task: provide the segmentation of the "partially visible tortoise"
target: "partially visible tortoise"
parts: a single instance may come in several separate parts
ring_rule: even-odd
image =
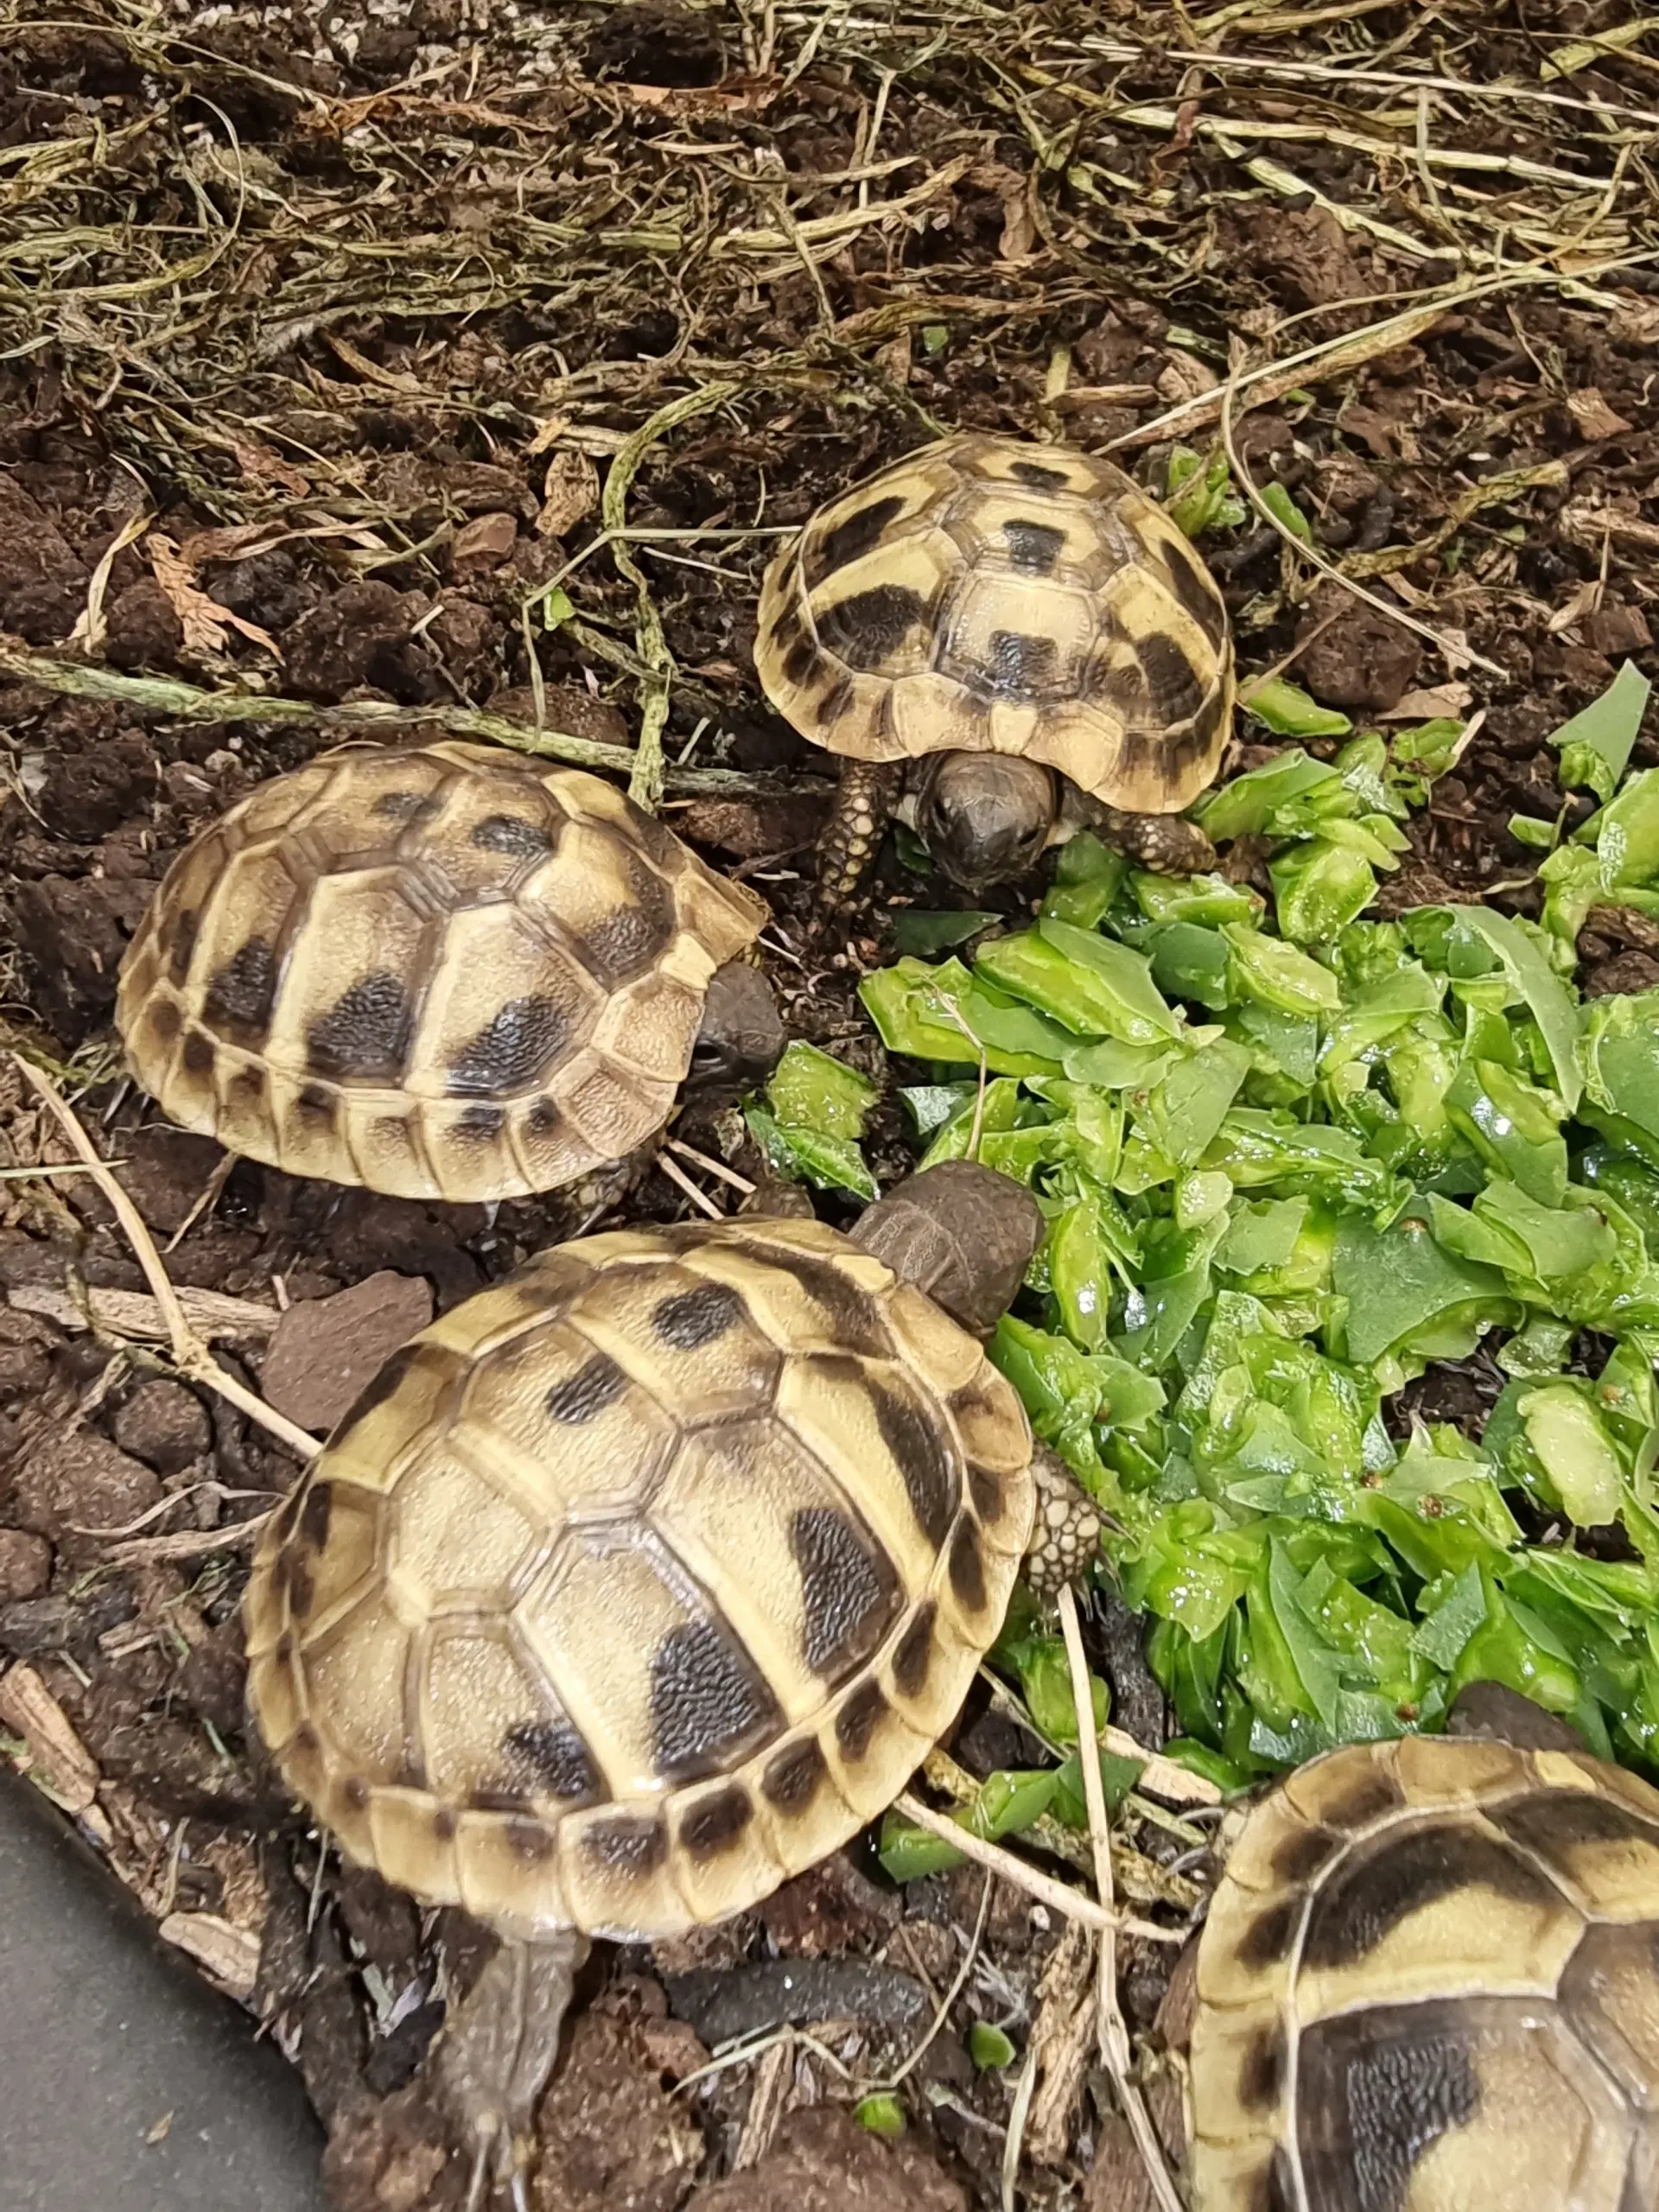
[[[762,591],[755,664],[769,700],[801,733],[843,759],[839,804],[820,847],[823,890],[833,899],[851,895],[872,864],[909,763],[916,763],[915,823],[944,871],[971,891],[1027,871],[1057,830],[1065,798],[1070,828],[1090,823],[1147,868],[1176,874],[1210,866],[1209,840],[1179,816],[1214,779],[1231,728],[1234,664],[1226,607],[1209,572],[1168,514],[1113,464],[1070,448],[977,433],[952,436],[907,455],[821,510],[771,565]]]
[[[1249,1814],[1232,1849],[1198,1948],[1191,2059],[1194,2212],[1652,2212],[1659,2203],[1659,1790],[1589,1754],[1566,1726],[1512,1693],[1478,1685],[1504,1736],[1418,1737],[1341,1749],[1295,1770]]]
[[[487,1201],[563,1186],[620,1160],[662,1129],[685,1077],[741,1090],[766,1077],[783,1048],[782,1027],[767,985],[748,957],[769,910],[747,887],[719,878],[671,832],[598,777],[479,747],[446,741],[415,749],[336,752],[262,785],[199,836],[172,864],[124,962],[116,1013],[132,1073],[175,1122],[284,1171],[410,1198]]]
[[[926,1171],[868,1209],[851,1236],[812,1220],[751,1217],[616,1232],[559,1246],[446,1315],[396,1357],[348,1414],[262,1540],[246,1600],[252,1711],[285,1778],[357,1859],[429,1904],[460,1903],[512,1937],[444,2036],[437,2084],[477,2139],[480,2161],[516,2173],[588,1935],[652,1938],[734,1915],[834,1850],[887,1806],[955,1717],[1024,1564],[1041,1587],[1082,1571],[1097,1539],[1098,1519],[981,1348],[1042,1237],[1041,1214],[1020,1185],[960,1161]]]

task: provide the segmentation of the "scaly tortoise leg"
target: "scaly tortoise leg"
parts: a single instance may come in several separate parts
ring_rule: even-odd
[[[1027,1553],[1026,1574],[1032,1589],[1040,1596],[1054,1596],[1065,1584],[1077,1584],[1098,1547],[1103,1524],[1099,1510],[1056,1452],[1040,1440],[1033,1447],[1032,1473],[1037,1493],[1033,1529]]]
[[[527,2205],[525,2178],[534,2155],[536,2112],[554,2066],[576,1974],[588,1955],[588,1939],[574,1929],[558,1929],[531,1940],[505,1936],[466,1999],[452,2009],[434,2055],[435,2082],[444,2104],[464,2133],[474,2155],[466,2212],[479,2212],[493,2186],[508,2192],[516,2210]]]
[[[1156,874],[1174,875],[1204,873],[1215,868],[1217,857],[1213,844],[1201,829],[1181,816],[1125,812],[1095,800],[1088,809],[1093,825],[1104,842],[1125,854],[1137,865]]]
[[[873,868],[891,811],[903,785],[903,762],[878,763],[849,759],[843,761],[834,808],[818,843],[818,874],[822,896],[828,905],[843,905],[856,894]]]

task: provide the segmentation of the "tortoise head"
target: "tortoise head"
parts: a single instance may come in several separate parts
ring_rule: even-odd
[[[703,1096],[740,1095],[764,1083],[776,1067],[786,1044],[782,1021],[771,986],[760,969],[741,957],[717,968],[709,982],[687,1077],[687,1086]]]
[[[1051,770],[1023,756],[988,753],[950,753],[936,756],[925,774],[917,800],[917,828],[942,871],[962,887],[973,892],[1025,874],[1036,864],[1049,840],[1056,817],[1056,786]]]
[[[868,1208],[852,1232],[853,1241],[925,1292],[972,1334],[987,1338],[1012,1301],[1046,1230],[1042,1211],[1023,1186],[992,1170],[966,1160],[944,1162],[910,1178]]]

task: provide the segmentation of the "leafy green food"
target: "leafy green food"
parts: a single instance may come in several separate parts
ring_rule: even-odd
[[[822,1188],[843,1189],[868,1200],[879,1195],[878,1188],[858,1147],[866,1116],[879,1095],[876,1084],[848,1065],[801,1040],[791,1041],[768,1084],[764,1104],[751,1101],[745,1111],[750,1131],[776,1173]]]
[[[1659,992],[1584,1002],[1571,980],[1573,934],[1593,904],[1626,902],[1659,917],[1659,770],[1620,777],[1637,693],[1630,684],[1568,743],[1594,748],[1599,814],[1541,861],[1542,925],[1476,905],[1421,906],[1389,922],[1366,917],[1372,889],[1404,844],[1401,820],[1462,747],[1461,722],[1351,736],[1330,762],[1292,748],[1206,795],[1192,813],[1216,841],[1261,841],[1272,905],[1230,869],[1184,879],[1148,875],[1086,834],[1066,845],[1035,925],[981,939],[973,962],[902,960],[861,987],[888,1049],[925,1064],[904,1092],[931,1161],[969,1150],[1032,1188],[1048,1226],[1022,1292],[988,1348],[1046,1440],[1105,1509],[1105,1560],[1128,1601],[1149,1617],[1147,1651],[1181,1728],[1171,1753],[1230,1787],[1342,1741],[1440,1726],[1460,1686],[1502,1681],[1566,1714],[1605,1752],[1659,1772]],[[1040,1735],[1063,1753],[1077,1740],[1064,1649],[1026,1618],[991,1656]],[[961,1816],[985,1834],[1085,1817],[1073,1751],[1070,1767],[990,1779]],[[1431,1366],[1471,1358],[1468,1431],[1407,1419],[1398,1393]],[[940,1864],[950,1847],[889,1822],[890,1866]]]
[[[1563,785],[1590,787],[1604,804],[1611,800],[1627,766],[1649,697],[1651,683],[1633,662],[1624,661],[1606,691],[1551,734],[1550,741],[1561,751],[1560,779]]]

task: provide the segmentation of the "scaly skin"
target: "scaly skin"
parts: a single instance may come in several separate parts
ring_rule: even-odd
[[[835,806],[818,845],[818,874],[824,902],[831,906],[847,905],[859,892],[873,868],[893,804],[903,786],[904,764],[843,760]]]

